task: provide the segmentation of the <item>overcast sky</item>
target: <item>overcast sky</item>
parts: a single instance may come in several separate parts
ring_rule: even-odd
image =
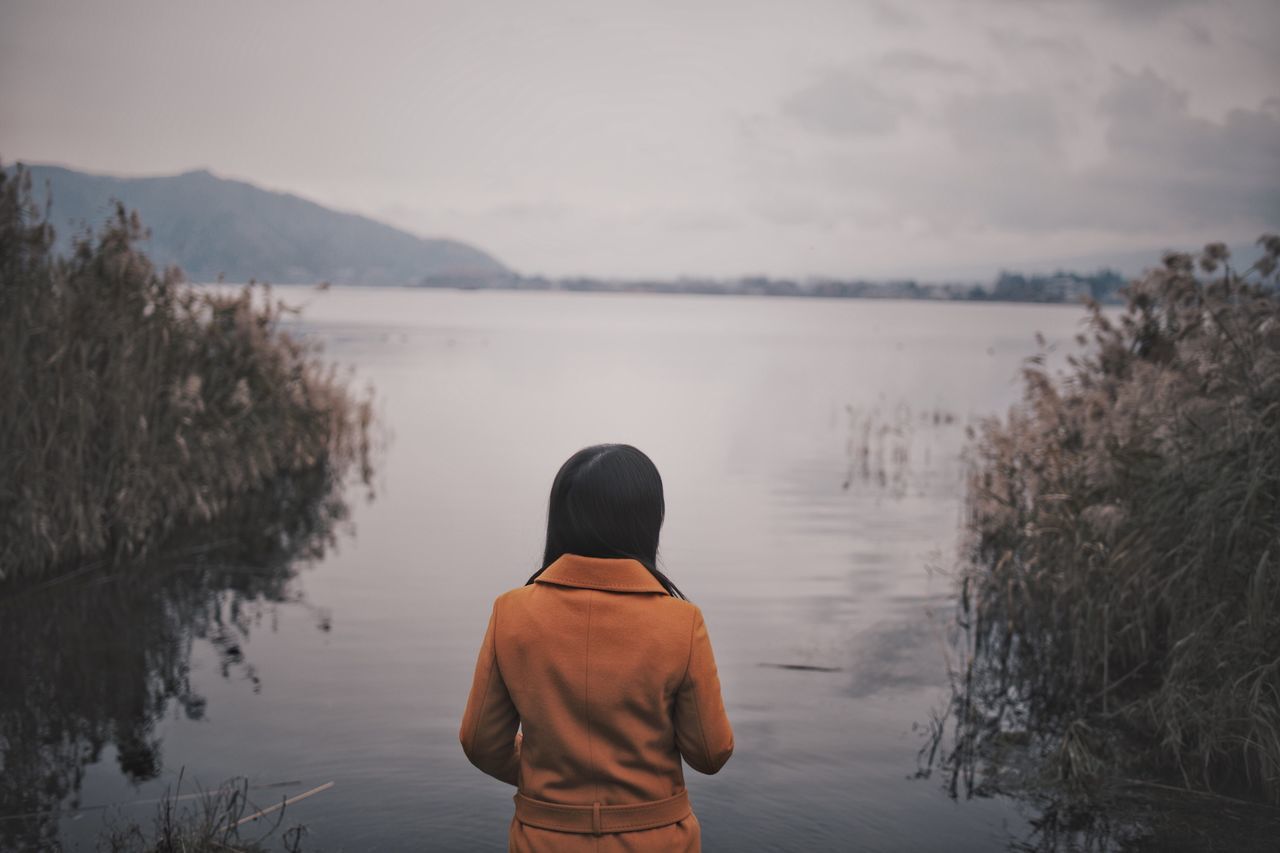
[[[698,2],[271,2],[0,2],[0,160],[44,162],[121,175],[161,174],[201,168],[387,221],[416,233],[472,241],[521,272],[618,276],[705,274],[936,276],[1221,239],[1244,243],[1280,226],[1280,1],[1268,0],[1015,0]]]

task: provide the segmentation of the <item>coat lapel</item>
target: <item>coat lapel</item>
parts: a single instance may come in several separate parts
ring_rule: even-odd
[[[640,561],[628,558],[599,558],[566,553],[549,565],[537,578],[535,582],[562,586],[595,589],[614,592],[656,593],[666,594],[666,590]]]

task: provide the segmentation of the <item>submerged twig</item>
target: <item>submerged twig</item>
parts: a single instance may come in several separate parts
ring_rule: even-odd
[[[305,792],[285,800],[280,803],[264,808],[249,816],[236,821],[233,826],[238,827],[308,798],[331,788],[335,785],[335,781],[330,781]]]

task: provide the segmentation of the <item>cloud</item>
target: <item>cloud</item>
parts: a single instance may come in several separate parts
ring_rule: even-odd
[[[905,96],[890,93],[883,90],[867,75],[847,69],[828,72],[784,100],[782,108],[784,113],[807,129],[815,132],[837,136],[881,135],[893,132],[902,118],[914,109],[914,102]]]
[[[952,98],[944,108],[945,122],[958,149],[965,154],[977,154],[1002,158],[1012,156],[1021,159],[1041,159],[1058,157],[1060,150],[1060,124],[1053,102],[1047,95],[1029,90],[1025,91],[993,92],[959,95]]]
[[[1106,150],[1093,162],[1072,169],[1062,150],[1061,127],[1049,100],[1031,93],[987,93],[955,99],[946,112],[957,147],[969,159],[973,195],[988,222],[1016,230],[1111,228],[1138,230],[1223,228],[1231,223],[1280,223],[1280,110],[1267,103],[1256,109],[1230,109],[1218,122],[1195,116],[1189,112],[1189,95],[1147,67],[1138,73],[1115,68],[1108,88],[1095,107],[1102,124]]]
[[[868,6],[874,22],[884,27],[900,29],[909,29],[917,27],[919,23],[918,19],[905,11],[902,4],[891,3],[884,0],[869,0]]]
[[[972,69],[967,63],[942,57],[916,50],[904,50],[892,51],[883,55],[879,61],[879,66],[884,70],[896,72],[914,72],[947,75],[970,73]]]
[[[518,221],[527,221],[531,220],[542,221],[557,219],[564,219],[574,212],[570,206],[563,203],[552,201],[524,201],[499,204],[486,211],[487,215],[497,218]]]
[[[1107,119],[1107,141],[1114,159],[1142,171],[1160,171],[1173,176],[1186,173],[1219,177],[1230,183],[1252,182],[1273,192],[1280,170],[1280,113],[1274,99],[1269,99],[1256,110],[1231,109],[1219,123],[1194,116],[1188,111],[1188,94],[1147,68],[1136,74],[1115,68],[1111,88],[1099,103],[1099,113]]]
[[[1141,187],[1149,197],[1207,225],[1216,217],[1253,216],[1263,221],[1280,222],[1280,116],[1280,109],[1272,98],[1256,110],[1233,108],[1218,122],[1190,115],[1187,94],[1148,68],[1136,73],[1116,68],[1110,89],[1099,103],[1099,112],[1107,122],[1106,136],[1110,157],[1097,171],[1096,179],[1128,187]]]
[[[1095,5],[1105,14],[1111,17],[1136,24],[1148,24],[1182,8],[1201,4],[1205,0],[1095,0]]]
[[[1034,56],[1056,60],[1078,60],[1087,53],[1087,47],[1080,38],[1072,36],[1044,35],[1027,33],[1007,28],[993,28],[986,31],[987,40],[998,52],[1020,56]]]
[[[1132,24],[1151,24],[1182,8],[1204,4],[1207,0],[1093,0],[1087,3],[1080,0],[1001,0],[1007,5],[1014,5],[1022,7],[1063,8],[1091,6],[1105,17]]]
[[[1214,39],[1211,31],[1207,25],[1202,22],[1186,20],[1182,20],[1182,24],[1186,39],[1190,42],[1197,45],[1205,47],[1211,47],[1214,43]]]
[[[787,224],[831,227],[874,222],[889,228],[924,228],[936,234],[993,233],[1022,236],[1032,244],[1059,234],[1089,234],[1092,240],[1114,240],[1123,235],[1202,234],[1217,238],[1280,225],[1280,99],[1271,99],[1255,109],[1233,108],[1214,121],[1191,114],[1189,95],[1149,68],[1133,71],[1115,68],[1100,95],[1085,103],[1033,89],[971,91],[944,98],[936,115],[921,108],[918,131],[932,125],[943,132],[885,140],[876,153],[849,148],[828,156],[773,159],[774,196],[757,207],[758,215],[780,222],[779,196],[790,199],[782,209]],[[1100,147],[1085,156],[1070,147],[1075,129],[1087,123],[1098,132]],[[886,156],[910,144],[913,156]]]
[[[1177,89],[1149,68],[1135,74],[1118,67],[1113,69],[1113,81],[1109,91],[1102,98],[1099,105],[1100,113],[1112,120],[1137,126],[1154,121],[1164,121],[1171,117],[1178,117],[1186,114],[1188,99],[1187,94]]]

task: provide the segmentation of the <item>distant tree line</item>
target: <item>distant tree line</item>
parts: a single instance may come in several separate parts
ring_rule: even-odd
[[[726,279],[684,277],[673,279],[605,279],[586,277],[563,277],[527,276],[511,273],[462,277],[450,275],[427,277],[421,286],[468,289],[554,290],[581,292],[637,292],[721,295],[754,295],[827,298],[918,299],[1056,303],[1078,303],[1087,298],[1105,304],[1120,304],[1123,300],[1120,291],[1127,281],[1118,271],[1103,269],[1091,274],[1060,271],[1049,274],[1026,274],[1003,271],[988,285],[972,282],[921,283],[915,280],[823,279],[796,280],[754,276]]]

